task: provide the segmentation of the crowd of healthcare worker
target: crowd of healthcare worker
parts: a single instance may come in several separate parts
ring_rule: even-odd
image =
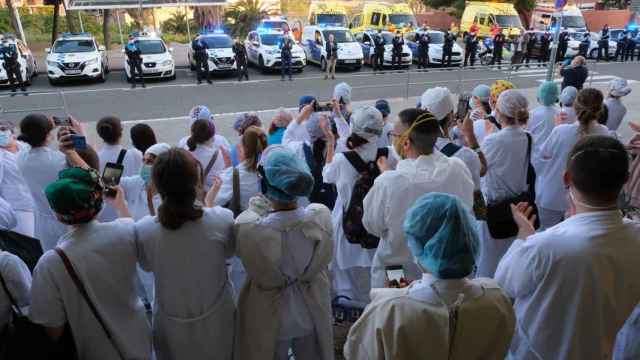
[[[175,146],[162,142],[147,123],[130,129],[132,147],[127,149],[123,121],[107,114],[95,124],[100,144],[86,144],[84,124],[73,118],[63,122],[43,114],[30,114],[17,123],[0,120],[0,359],[48,358],[111,359],[205,360],[458,359],[640,359],[640,124],[626,118],[625,98],[632,90],[624,79],[616,78],[606,90],[561,88],[555,82],[542,83],[534,105],[508,81],[476,86],[462,112],[448,88],[427,88],[415,107],[395,110],[385,98],[363,106],[352,104],[352,88],[344,82],[335,87],[332,102],[322,104],[312,95],[301,96],[297,113],[281,109],[270,120],[251,113],[239,115],[234,126],[239,136],[234,144],[217,132],[217,120],[207,106],[196,106],[188,113],[189,133]],[[630,126],[634,137],[622,143],[618,134],[621,126]]]

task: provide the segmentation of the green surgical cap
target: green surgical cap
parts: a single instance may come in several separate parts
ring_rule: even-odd
[[[559,101],[560,91],[558,86],[555,82],[549,81],[542,83],[539,87],[537,96],[540,103],[545,106],[550,106],[554,104]]]
[[[46,187],[45,194],[52,209],[58,214],[62,216],[64,220],[70,223],[74,223],[84,221],[88,217],[92,217],[100,211],[102,207],[102,194],[98,172],[87,170],[80,168],[70,168],[64,170],[59,173],[59,179]]]
[[[314,185],[314,180],[306,163],[297,158],[294,154],[287,152],[279,151],[275,151],[266,155],[267,157],[263,163],[264,174],[266,178],[267,187],[265,195],[273,200],[284,203],[292,203],[296,201],[298,197],[307,197],[311,192]]]
[[[443,279],[458,279],[467,276],[473,272],[476,256],[479,246],[476,224],[469,210],[457,197],[442,193],[430,193],[419,198],[414,205],[407,213],[404,224],[404,231],[410,250],[421,266],[431,272],[435,277]]]

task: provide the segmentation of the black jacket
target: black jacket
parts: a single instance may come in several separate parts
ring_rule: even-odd
[[[134,45],[132,46],[131,44],[127,44],[125,47],[125,53],[129,62],[132,64],[137,64],[137,63],[142,61],[141,54],[141,53],[138,47]]]
[[[569,38],[569,34],[565,32],[564,32],[560,34],[559,41],[559,48],[566,49],[568,48]]]
[[[474,36],[468,35],[465,40],[465,51],[468,52],[473,52],[477,51],[479,40],[477,36]]]
[[[386,42],[384,38],[381,34],[376,34],[372,36],[374,43],[374,48],[376,53],[383,53],[385,49]]]
[[[569,86],[572,86],[579,90],[581,90],[588,77],[588,69],[584,66],[579,66],[577,67],[568,67],[564,68],[560,71],[560,75],[563,76],[562,89],[563,89]]]
[[[443,48],[448,49],[452,49],[455,41],[455,36],[452,34],[448,32],[444,34],[444,43]]]
[[[419,37],[418,40],[419,50],[424,53],[428,52],[431,40],[429,34],[425,33],[417,35]]]
[[[245,47],[241,44],[236,42],[233,46],[232,51],[234,52],[234,56],[237,64],[246,64],[247,60],[247,56]]]
[[[191,45],[194,52],[194,58],[197,59],[203,60],[207,58],[207,53],[206,51],[208,48],[206,43],[197,39],[194,39]]]
[[[393,49],[393,53],[396,54],[400,54],[403,52],[404,40],[402,37],[394,37],[392,41]]]
[[[530,34],[530,37],[526,45],[527,49],[528,52],[531,53],[533,49],[534,49],[537,42],[537,36],[534,34]]]
[[[326,52],[328,60],[329,59],[336,58],[337,60],[338,54],[337,56],[338,50],[338,46],[336,42],[331,43],[328,41],[327,40],[325,47]]]
[[[0,59],[4,60],[4,66],[5,68],[19,66],[18,58],[18,54],[14,47],[12,46],[4,46],[0,48]]]
[[[283,37],[280,43],[281,57],[284,60],[291,60],[292,56],[292,49],[293,45],[291,40],[287,37]]]
[[[500,52],[503,50],[505,42],[505,39],[504,35],[499,34],[494,37],[493,42],[494,52]]]

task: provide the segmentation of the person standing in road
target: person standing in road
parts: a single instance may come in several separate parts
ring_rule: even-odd
[[[586,59],[581,56],[576,56],[569,67],[560,66],[560,75],[564,78],[562,84],[562,89],[571,86],[575,87],[577,90],[581,90],[589,76],[589,72],[586,66]]]
[[[418,69],[423,69],[421,68],[427,69],[429,65],[429,49],[431,38],[425,26],[422,33],[418,33],[417,37],[419,58]]]
[[[591,37],[590,33],[585,33],[581,42],[580,41],[579,50],[579,56],[587,57],[588,50],[591,45]]]
[[[285,74],[288,74],[289,80],[292,81],[292,73],[291,69],[292,63],[292,52],[293,42],[289,35],[288,31],[286,31],[283,36],[280,42],[279,46],[281,53],[281,81],[285,81]]]
[[[493,65],[498,64],[500,69],[502,63],[504,46],[506,39],[505,35],[502,33],[498,33],[493,40],[493,56],[491,61],[488,65]]]
[[[557,60],[555,61],[559,62],[563,61],[566,56],[570,39],[569,34],[567,31],[563,31],[560,35],[558,45],[558,53]]]
[[[338,46],[336,42],[333,34],[330,34],[328,40],[326,44],[327,64],[325,79],[326,81],[330,76],[333,81],[335,78],[335,72],[338,56]]]
[[[608,24],[605,24],[601,32],[600,39],[598,42],[598,56],[597,60],[599,61],[604,60],[609,61],[609,45],[610,35],[609,28]]]
[[[618,35],[617,42],[616,52],[614,57],[616,61],[620,60],[620,62],[624,62],[624,57],[626,42],[626,31],[627,30],[623,31]]]
[[[402,65],[402,56],[404,44],[404,40],[400,31],[397,31],[393,40],[392,41],[393,48],[392,53],[392,66],[394,70],[398,68]]]
[[[475,66],[476,55],[478,48],[479,40],[475,32],[470,32],[465,39],[465,54],[464,67],[466,67],[469,63],[472,67]]]
[[[247,54],[244,45],[240,42],[240,38],[236,37],[235,42],[232,49],[234,53],[237,71],[238,73],[238,81],[241,82],[243,77],[248,81],[249,79],[248,71]]]
[[[9,43],[8,38],[3,38],[2,43],[2,47],[0,50],[0,60],[4,60],[2,65],[7,74],[8,81],[11,87],[12,96],[14,96],[17,90],[17,87],[20,86],[22,92],[26,92],[25,82],[22,78],[20,63],[18,61],[18,54],[15,45]]]
[[[208,55],[207,51],[208,47],[206,43],[202,40],[202,36],[199,34],[192,42],[191,46],[193,51],[194,60],[196,61],[197,81],[200,85],[205,78],[208,84],[212,84],[210,77],[210,73],[208,61]]]
[[[141,83],[141,85],[144,89],[146,86],[144,80],[142,68],[142,63],[141,52],[136,43],[134,39],[133,35],[129,35],[129,40],[125,48],[125,52],[129,66],[130,70],[130,76],[132,84],[130,88],[136,88],[137,78]]]
[[[625,48],[624,61],[633,61],[634,59],[634,55],[636,46],[636,42],[634,41],[632,33],[629,31],[627,34],[625,41]]]
[[[451,66],[452,60],[452,54],[453,46],[455,42],[456,38],[455,37],[450,31],[450,29],[449,29],[445,32],[444,37],[443,53],[442,62],[442,66],[446,66]],[[445,61],[446,61],[446,65],[445,65]]]
[[[526,40],[527,38],[526,45],[526,50],[525,54],[524,61],[525,62],[527,67],[529,67],[530,60],[532,59],[533,55],[533,51],[535,47],[537,41],[537,37],[535,33],[528,32],[525,36]]]
[[[374,49],[373,68],[374,72],[378,70],[383,71],[384,69],[384,57],[385,47],[386,43],[384,38],[382,35],[382,30],[378,30],[377,34],[373,36],[374,45]]]
[[[539,66],[542,66],[543,62],[546,66],[550,60],[550,56],[551,48],[550,50],[552,40],[550,32],[546,32],[543,36],[541,40],[541,54],[539,60]]]

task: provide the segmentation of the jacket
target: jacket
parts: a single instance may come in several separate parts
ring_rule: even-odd
[[[292,56],[292,43],[290,39],[286,37],[284,37],[281,41],[279,45],[279,47],[281,51],[281,56],[283,60],[290,60]]]
[[[207,46],[204,42],[198,39],[194,39],[191,45],[194,52],[194,58],[200,60],[205,60],[207,57],[207,53],[206,51],[208,47]]]
[[[404,39],[401,37],[394,37],[393,42],[392,40],[393,50],[394,54],[401,54],[403,50],[404,43]]]
[[[379,34],[374,34],[373,37],[375,52],[379,53],[383,53],[385,49],[386,42],[383,36]]]
[[[560,75],[563,76],[562,89],[563,89],[569,86],[572,86],[579,90],[583,88],[584,84],[588,78],[589,73],[588,70],[585,66],[580,66],[576,67],[569,67],[561,69]]]
[[[337,56],[338,50],[338,46],[336,42],[331,43],[327,40],[325,48],[328,60],[329,59],[337,59],[338,55]]]
[[[424,52],[428,52],[431,40],[429,34],[425,33],[421,35],[417,35],[418,37],[419,50]]]
[[[4,65],[10,67],[19,66],[18,58],[18,54],[14,47],[12,46],[3,46],[0,50],[0,58],[4,61]]]
[[[247,62],[247,56],[245,47],[241,44],[237,43],[235,44],[234,44],[232,49],[237,63],[244,64]]]

